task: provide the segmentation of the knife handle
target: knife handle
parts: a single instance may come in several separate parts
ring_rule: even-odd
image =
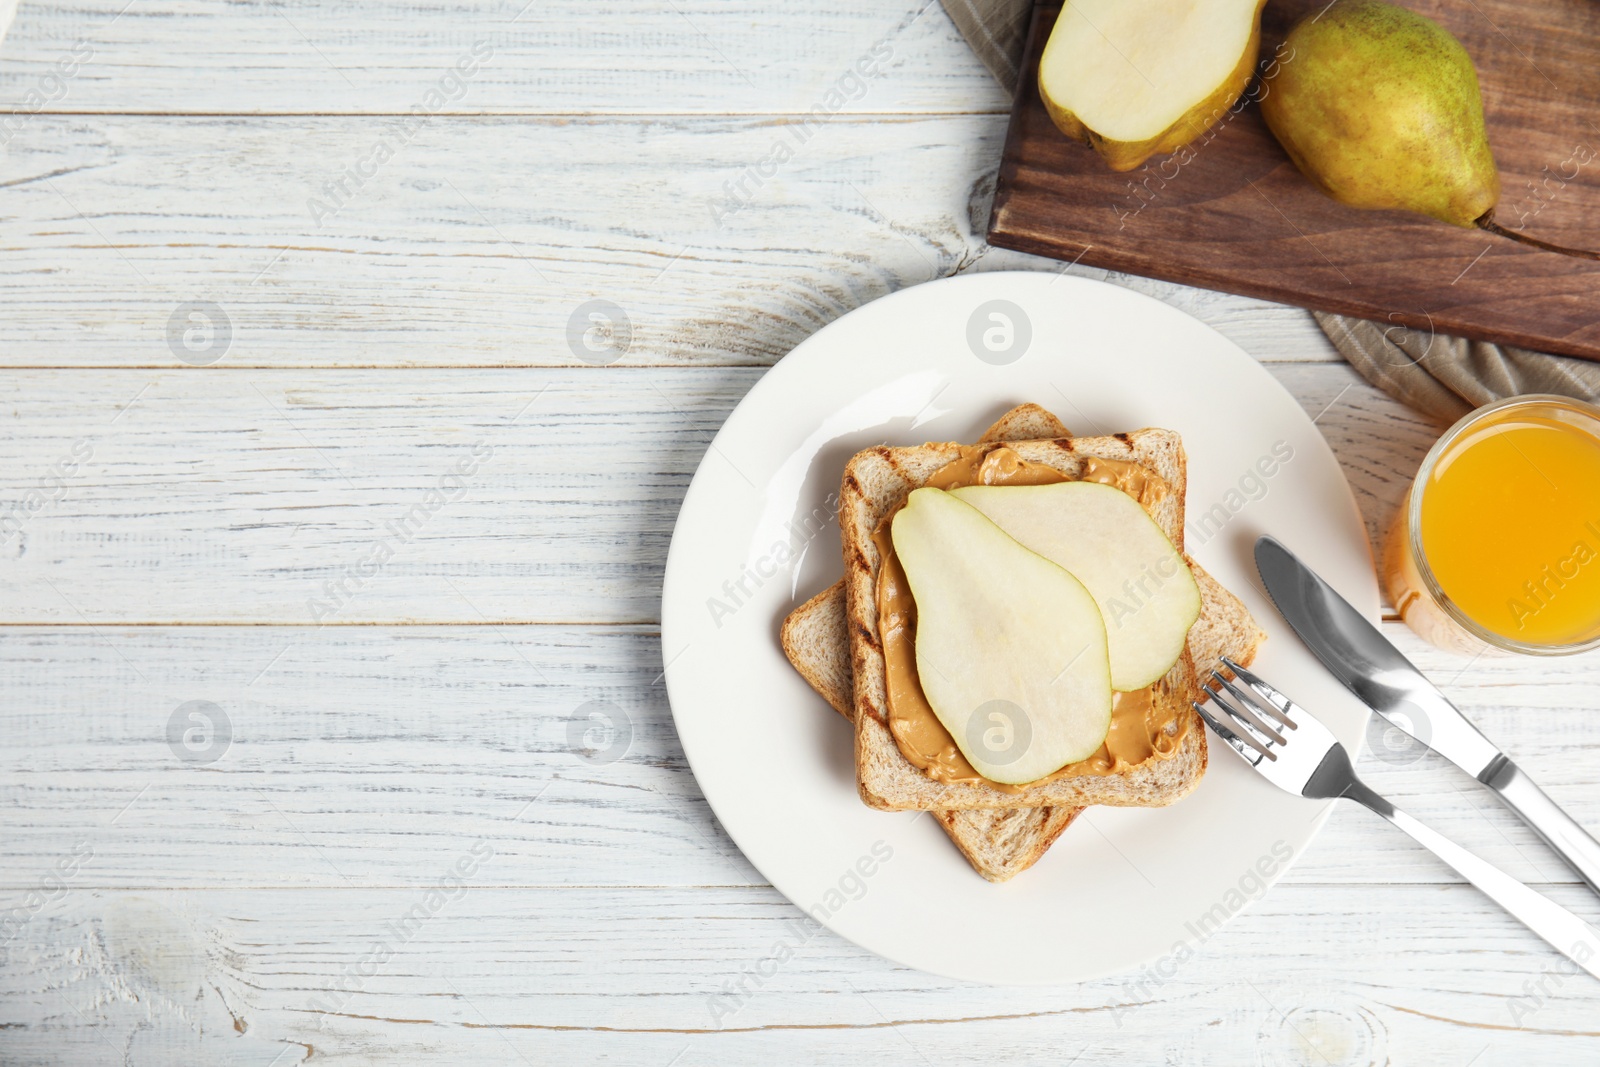
[[[1509,759],[1491,766],[1480,779],[1513,812],[1535,831],[1596,893],[1600,893],[1600,844],[1561,808],[1526,774]]]
[[[1433,853],[1558,951],[1593,976],[1600,978],[1600,931],[1569,911],[1400,810],[1359,782],[1342,795],[1362,804],[1385,818]]]

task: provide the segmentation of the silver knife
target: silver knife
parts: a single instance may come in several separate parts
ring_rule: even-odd
[[[1261,578],[1277,609],[1315,655],[1353,694],[1392,724],[1445,758],[1493,792],[1506,806],[1532,828],[1594,890],[1600,894],[1600,845],[1463,715],[1399,650],[1326,582],[1271,536],[1262,536],[1255,545],[1255,558]]]

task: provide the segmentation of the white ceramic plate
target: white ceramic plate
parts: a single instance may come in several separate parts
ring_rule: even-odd
[[[1067,983],[1141,967],[1166,978],[1226,921],[1258,899],[1321,827],[1328,806],[1278,792],[1213,739],[1209,770],[1195,793],[1166,809],[1091,808],[1035,867],[1000,886],[981,880],[928,815],[869,810],[855,792],[851,728],[790,668],[777,642],[785,614],[843,573],[831,506],[846,459],[865,446],[971,440],[1011,405],[1033,400],[1052,410],[1078,435],[1160,426],[1181,431],[1188,454],[1188,550],[1247,605],[1270,636],[1258,658],[1258,671],[1324,720],[1353,751],[1362,736],[1367,712],[1316,664],[1261,592],[1249,552],[1258,534],[1273,533],[1375,621],[1379,603],[1364,527],[1342,472],[1309,415],[1255,360],[1211,329],[1159,302],[1117,286],[1054,274],[1005,272],[956,277],[902,291],[850,313],[798,346],[753,388],[713,440],[686,495],[669,552],[663,596],[663,658],[676,726],[698,782],[725,829],[756,867],[791,901],[844,937],[895,961],[946,976],[995,983]]]

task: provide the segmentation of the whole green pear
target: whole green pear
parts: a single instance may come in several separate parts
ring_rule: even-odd
[[[1268,126],[1300,170],[1334,199],[1357,208],[1410,210],[1463,227],[1473,226],[1495,206],[1500,192],[1499,177],[1486,135],[1482,100],[1473,63],[1461,44],[1436,22],[1383,0],[1337,0],[1328,9],[1302,17],[1292,28],[1273,68],[1266,73],[1262,110]]]

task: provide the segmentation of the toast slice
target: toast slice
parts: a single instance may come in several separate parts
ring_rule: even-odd
[[[1171,757],[1146,762],[1116,775],[1074,774],[1015,792],[986,785],[939,782],[922,773],[903,756],[888,726],[884,657],[879,643],[874,591],[880,560],[871,532],[913,491],[960,454],[958,444],[931,444],[902,448],[878,447],[859,452],[846,466],[840,492],[840,519],[846,570],[846,602],[854,693],[858,790],[868,806],[885,810],[992,809],[1050,806],[1165,806],[1190,793],[1202,776],[1208,759],[1204,729],[1189,703],[1199,698],[1199,680],[1187,648],[1173,669],[1155,686],[1153,699],[1171,708],[1171,718],[1183,727],[1182,740]],[[1087,457],[1133,462],[1163,477],[1172,491],[1146,508],[1174,545],[1182,551],[1186,481],[1185,457],[1179,435],[1169,430],[1147,429],[1113,436],[1016,442],[1008,445],[1024,460],[1053,467],[1072,479],[1081,476]]]
[[[1004,882],[1032,866],[1084,809],[1075,807],[1039,807],[1035,808],[946,810],[931,812],[975,870],[988,881]],[[842,716],[853,721],[853,690],[844,584],[841,580],[792,611],[782,627],[782,648],[797,672]],[[1193,561],[1189,561],[1202,594],[1202,611],[1186,642],[1193,661],[1202,672],[1225,655],[1244,666],[1252,663],[1263,635],[1241,602]],[[1048,411],[1035,404],[1024,404],[1006,413],[980,437],[980,442],[1054,439],[1069,436],[1070,431]]]

